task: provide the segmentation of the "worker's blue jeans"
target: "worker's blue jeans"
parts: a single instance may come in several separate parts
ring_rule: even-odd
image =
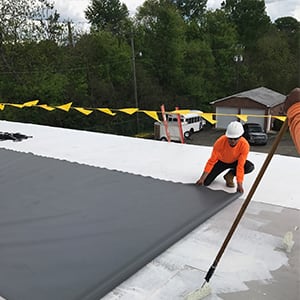
[[[219,174],[228,169],[235,177],[236,173],[237,161],[236,161],[232,163],[225,163],[221,161],[218,161],[214,166],[213,168],[206,178],[204,182],[205,187],[206,186],[210,185]],[[254,169],[254,164],[251,162],[247,160],[246,161],[244,167],[244,174],[246,174],[252,172]]]

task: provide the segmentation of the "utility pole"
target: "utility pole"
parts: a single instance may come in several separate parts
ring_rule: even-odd
[[[241,44],[237,44],[235,47],[235,51],[236,53],[233,58],[234,63],[235,63],[236,81],[236,92],[238,92],[240,87],[240,67],[243,62],[244,59],[243,54],[245,47]]]
[[[68,32],[68,36],[69,46],[74,47],[73,37],[71,23],[70,21],[67,22]]]
[[[135,55],[134,40],[133,33],[133,29],[131,32],[131,44],[132,56],[132,60],[133,78],[133,82],[134,94],[135,104],[136,108],[139,108],[137,93],[137,89],[136,72]],[[137,133],[139,133],[139,120],[138,111],[136,114],[137,129]]]

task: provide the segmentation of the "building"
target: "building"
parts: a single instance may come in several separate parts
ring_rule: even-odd
[[[283,111],[283,104],[286,96],[284,95],[264,87],[260,87],[229,96],[210,102],[214,107],[216,115],[216,128],[226,128],[228,124],[232,121],[241,119],[236,116],[239,115],[247,115],[247,122],[260,123],[266,132],[270,131],[273,127],[274,120],[270,116],[282,115]]]

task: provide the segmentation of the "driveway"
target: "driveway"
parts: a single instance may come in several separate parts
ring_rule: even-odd
[[[188,144],[198,145],[211,146],[213,145],[216,139],[225,133],[225,129],[218,129],[207,127],[199,132],[193,134],[186,142]],[[293,142],[289,133],[290,132],[286,132],[281,140],[275,153],[288,156],[292,156],[299,157]],[[268,153],[271,148],[274,141],[278,132],[273,131],[268,134],[269,139],[267,145],[251,145],[250,151]]]

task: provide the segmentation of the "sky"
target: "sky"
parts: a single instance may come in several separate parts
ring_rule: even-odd
[[[56,8],[58,12],[64,20],[70,20],[76,23],[81,23],[83,24],[87,22],[84,16],[84,11],[91,2],[91,0],[53,0]],[[265,0],[267,13],[273,21],[280,17],[291,16],[295,18],[300,21],[300,0]],[[122,3],[125,3],[131,15],[134,15],[137,7],[143,4],[144,0],[121,0]],[[207,5],[207,9],[215,9],[220,8],[222,0],[208,0]]]

